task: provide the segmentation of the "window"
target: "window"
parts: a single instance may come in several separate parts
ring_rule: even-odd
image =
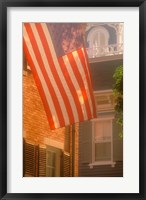
[[[93,39],[93,45],[98,46],[103,46],[108,45],[106,43],[106,39],[105,35],[102,31],[98,30],[97,31],[95,37]]]
[[[90,163],[90,167],[92,167],[94,165],[102,165],[111,164],[113,167],[115,163],[113,161],[113,143],[112,126],[113,117],[106,118],[102,118],[104,117],[93,120],[92,125],[92,163]]]
[[[105,54],[108,50],[109,33],[108,32],[103,26],[98,26],[93,28],[89,31],[89,32],[87,36],[87,41],[89,45],[88,49],[86,50],[88,50],[88,54],[89,58],[92,58],[101,56],[105,55]]]
[[[94,125],[94,140],[95,146],[94,144],[95,154],[95,161],[107,161],[111,160],[111,135],[112,137],[111,128],[111,120],[99,120],[101,121],[96,121]]]
[[[114,109],[114,101],[113,96],[111,91],[110,90],[108,91],[101,91],[95,94],[95,99],[97,108],[98,118],[92,120],[92,161],[90,164],[90,166],[97,165],[102,165],[111,164],[113,167],[115,163],[113,161],[113,134],[114,130],[113,129]]]
[[[58,177],[63,175],[63,167],[68,167],[68,160],[67,160],[69,156],[67,155],[65,159],[66,159],[66,165],[63,166],[63,152],[61,149],[48,145],[49,146],[43,145],[36,145],[35,142],[26,141],[24,138],[23,147],[23,176],[28,177],[47,177]]]
[[[55,175],[55,159],[56,155],[54,151],[47,151],[47,164],[46,162],[47,167],[46,165],[47,176],[52,177],[56,176]]]
[[[61,150],[55,147],[49,146],[47,146],[46,153],[46,176],[49,177],[59,177],[61,174]]]

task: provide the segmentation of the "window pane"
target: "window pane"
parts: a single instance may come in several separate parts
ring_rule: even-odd
[[[94,132],[95,130],[94,134],[95,132],[94,136],[96,141],[105,140],[109,139],[108,140],[111,138],[111,121],[107,120],[104,121],[99,121],[95,122],[95,127]]]
[[[103,33],[101,31],[100,34],[100,45],[103,46],[105,45],[105,37]]]
[[[102,139],[103,135],[103,126],[101,122],[96,122],[95,125],[95,131],[94,129],[95,133],[95,140],[99,140]]]
[[[103,139],[110,139],[111,135],[111,122],[108,120],[107,120],[103,122]]]
[[[47,166],[49,166],[54,167],[55,165],[55,152],[51,151],[48,151],[47,154]]]
[[[50,177],[54,177],[55,175],[55,168],[47,167],[46,172],[47,176]]]
[[[95,161],[104,161],[111,160],[111,143],[110,142],[107,142],[103,143],[96,143],[95,146]]]

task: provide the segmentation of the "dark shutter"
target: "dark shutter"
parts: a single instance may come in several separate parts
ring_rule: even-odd
[[[85,121],[87,122],[83,122],[79,123],[79,148],[80,154],[79,156],[82,163],[90,163],[92,159],[92,122],[90,121]]]
[[[39,177],[46,177],[46,147],[44,146],[39,146]]]
[[[65,141],[64,145],[63,160],[62,173],[64,177],[70,177],[70,161],[71,163],[70,158],[70,126],[66,126],[65,129]]]
[[[23,160],[24,174],[23,172],[24,176],[28,177],[29,176],[35,177],[36,175],[36,158],[35,154],[36,154],[35,144],[27,142],[24,139],[24,143],[23,150],[24,154],[22,155],[24,155]]]
[[[70,152],[70,126],[66,126],[65,129],[65,138],[64,147],[64,151],[69,152]]]
[[[64,151],[63,158],[63,176],[66,177],[70,177],[70,154],[65,152]]]

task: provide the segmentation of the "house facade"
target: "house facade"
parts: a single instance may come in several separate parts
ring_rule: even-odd
[[[94,95],[95,99],[96,105],[97,118],[89,121],[83,122],[79,124],[79,176],[82,177],[86,176],[91,177],[114,177],[123,176],[123,139],[118,135],[121,131],[121,127],[117,124],[117,120],[114,107],[115,106],[113,93],[112,89],[114,84],[113,74],[118,66],[123,65],[123,24],[119,23],[103,23],[99,24],[90,24],[87,28],[86,40],[88,47],[88,53],[93,84]]]

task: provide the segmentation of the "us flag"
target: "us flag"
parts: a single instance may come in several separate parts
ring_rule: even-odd
[[[85,47],[84,46],[84,24],[80,23],[23,23],[23,45],[26,58],[31,69],[46,112],[49,124],[51,129],[62,127],[73,124],[79,122],[91,119],[96,117],[96,112],[94,99],[91,78],[88,60]]]

